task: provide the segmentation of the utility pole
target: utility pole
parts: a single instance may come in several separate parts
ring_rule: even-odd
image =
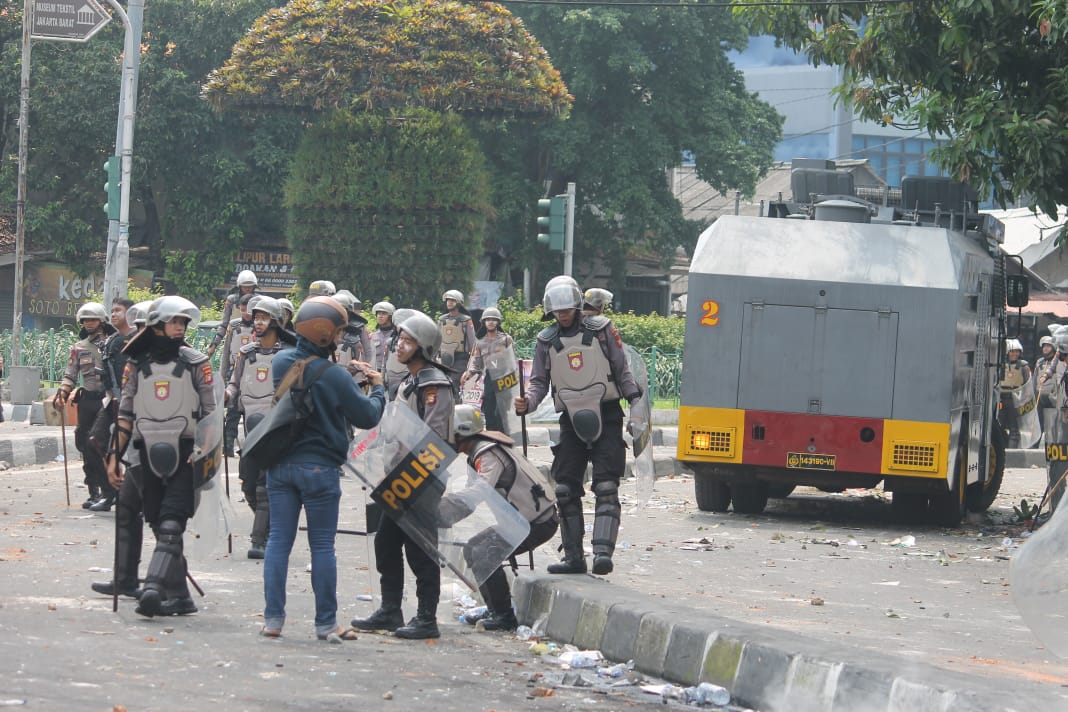
[[[572,276],[573,272],[574,219],[576,191],[576,187],[574,182],[567,183],[566,202],[566,213],[564,253],[564,275]]]
[[[14,305],[14,314],[12,334],[11,366],[21,365],[21,328],[23,305],[23,272],[25,232],[25,215],[27,184],[29,99],[31,47],[31,31],[33,20],[33,0],[24,0],[21,63],[19,127],[18,163],[16,218]]]

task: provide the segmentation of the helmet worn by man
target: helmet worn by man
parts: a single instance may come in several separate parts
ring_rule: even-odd
[[[149,308],[153,302],[149,301],[144,301],[135,304],[127,309],[127,323],[137,325],[144,325],[147,319]]]
[[[279,298],[278,301],[282,308],[287,314],[286,321],[291,320],[296,310],[294,305],[290,299],[286,298]]]
[[[175,295],[169,295],[156,300],[150,305],[146,321],[146,326],[153,326],[168,323],[173,319],[179,317],[187,318],[188,322],[186,329],[190,331],[195,330],[201,319],[201,313],[198,307],[186,298]]]
[[[499,322],[502,322],[502,315],[498,308],[491,307],[484,310],[481,316],[480,321],[484,323],[487,319],[493,319]]]
[[[323,296],[316,296],[305,300],[298,310],[294,319],[294,328],[298,334],[312,343],[323,349],[336,342],[337,332],[348,324],[348,317],[343,307],[334,298]]]
[[[474,436],[485,431],[485,422],[482,412],[475,406],[468,404],[461,404],[454,407],[453,430],[453,436],[456,438],[465,438]]]
[[[372,313],[376,314],[383,312],[393,316],[396,311],[396,307],[388,301],[381,301],[374,304],[372,308]]]
[[[261,312],[267,314],[272,321],[272,325],[280,328],[284,324],[285,316],[283,308],[277,299],[264,296],[256,304],[252,309],[250,301],[250,312]]]
[[[1052,336],[1043,336],[1040,340],[1039,344],[1040,348],[1043,346],[1048,345],[1055,346],[1054,340]]]
[[[1009,353],[1013,351],[1017,351],[1022,352],[1023,348],[1022,343],[1017,339],[1009,339],[1006,343],[1006,352]]]
[[[337,291],[333,296],[340,301],[344,298],[343,306],[345,306],[348,311],[354,312],[360,312],[362,309],[362,301],[349,290],[342,289]]]
[[[236,285],[239,287],[253,287],[258,286],[258,280],[255,274],[250,270],[245,269],[238,274],[236,281]]]
[[[590,307],[599,311],[602,311],[611,304],[614,296],[610,291],[602,288],[589,288],[584,295],[584,303]]]
[[[464,296],[459,290],[451,289],[443,293],[442,297],[442,301],[445,301],[451,299],[455,300],[459,305],[464,305]]]
[[[95,302],[87,302],[80,307],[76,314],[76,320],[80,323],[87,319],[96,319],[104,322],[108,322],[108,315],[102,304]]]
[[[309,287],[308,294],[311,296],[332,296],[336,294],[337,290],[333,282],[326,280],[316,280],[311,283]]]
[[[421,312],[416,311],[397,326],[401,332],[405,333],[415,340],[427,361],[432,361],[439,351],[442,340],[441,332],[434,320]]]
[[[570,309],[581,309],[582,295],[577,286],[565,283],[558,283],[547,287],[543,295],[542,306],[546,315],[551,315],[552,312]]]

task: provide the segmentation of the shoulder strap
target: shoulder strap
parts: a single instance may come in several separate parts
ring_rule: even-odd
[[[308,364],[317,358],[316,356],[311,356],[300,360],[291,365],[281,380],[273,398],[274,402],[277,403],[285,393],[297,383],[303,384],[303,373]]]

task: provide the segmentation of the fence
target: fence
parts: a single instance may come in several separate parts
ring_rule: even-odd
[[[41,367],[41,379],[47,382],[58,383],[65,371],[71,348],[78,338],[74,332],[66,330],[49,330],[47,331],[25,331],[21,332],[22,364],[14,364],[10,357],[12,336],[10,331],[0,332],[0,351],[7,365],[36,365]],[[654,347],[640,352],[645,361],[650,378],[650,400],[661,407],[678,406],[681,378],[682,354],[666,352]],[[212,335],[201,330],[191,336],[192,345],[205,352]],[[534,341],[516,344],[517,358],[532,358]],[[213,359],[213,365],[217,368],[222,349]]]

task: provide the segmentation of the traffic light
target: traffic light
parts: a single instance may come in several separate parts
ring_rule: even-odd
[[[107,195],[107,201],[103,207],[108,216],[109,220],[120,220],[120,208],[121,158],[118,156],[111,156],[103,166],[106,173],[106,181],[104,188]]]
[[[537,223],[539,230],[537,237],[538,242],[547,246],[552,251],[563,251],[565,242],[567,195],[561,195],[550,198],[538,200],[538,212]]]

